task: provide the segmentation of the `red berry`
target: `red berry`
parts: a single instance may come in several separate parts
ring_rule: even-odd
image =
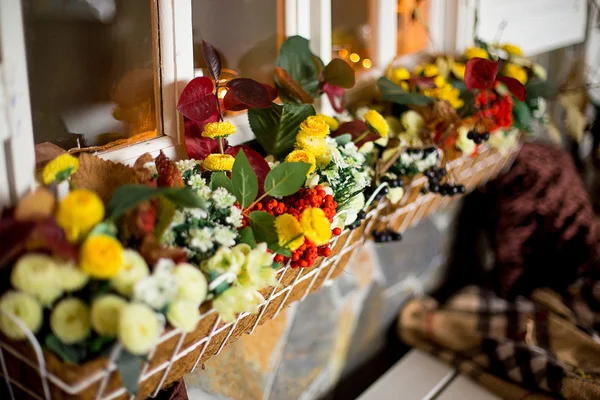
[[[323,250],[323,254],[325,257],[329,257],[331,254],[331,249],[328,247]]]
[[[333,232],[334,235],[338,236],[340,235],[342,231],[340,227],[335,227],[337,228],[334,228],[332,232]]]

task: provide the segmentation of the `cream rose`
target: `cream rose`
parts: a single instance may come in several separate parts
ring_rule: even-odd
[[[188,301],[177,301],[170,304],[166,316],[168,321],[173,327],[181,329],[184,332],[192,332],[195,328],[197,324],[199,316],[200,315],[198,306],[194,302]]]
[[[16,263],[11,273],[11,283],[13,287],[36,297],[45,306],[51,305],[56,299],[62,295],[63,291],[55,260],[51,257],[43,254],[32,253],[22,256]]]
[[[59,302],[54,308],[50,317],[50,327],[55,336],[65,344],[72,344],[80,342],[88,337],[91,331],[90,316],[90,311],[88,306],[82,300],[75,298],[68,298]]]
[[[118,295],[108,294],[97,298],[93,301],[91,309],[91,323],[94,330],[100,335],[113,337],[117,335],[121,310],[129,303]]]
[[[147,305],[140,303],[130,303],[121,310],[119,320],[118,339],[126,350],[135,355],[146,355],[158,341],[162,328],[155,312]]]
[[[42,308],[38,301],[32,296],[26,293],[17,291],[7,291],[0,299],[0,331],[10,338],[16,340],[20,340],[26,337],[25,333],[7,314],[11,314],[19,319],[30,330],[35,334],[41,326],[43,319],[43,315]]]
[[[176,300],[189,301],[198,306],[205,300],[207,293],[208,285],[206,279],[200,270],[193,265],[184,263],[185,264],[178,264],[174,271],[177,288]]]

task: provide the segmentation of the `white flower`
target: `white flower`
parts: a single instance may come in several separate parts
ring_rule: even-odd
[[[120,311],[129,303],[119,296],[111,294],[107,294],[99,297],[93,301],[91,309],[91,323],[94,331],[103,336],[108,336],[112,337],[117,336]]]
[[[319,178],[320,178],[318,173],[314,173],[308,177],[305,182],[305,186],[310,188],[314,188],[319,182]]]
[[[157,263],[153,275],[147,277],[137,282],[134,287],[134,298],[135,300],[146,304],[157,310],[161,310],[176,297],[177,291],[177,285],[175,276],[173,272],[174,264],[171,260],[162,259]]]
[[[186,182],[188,186],[189,186],[193,189],[198,189],[206,185],[206,182],[200,175],[196,174],[192,174],[189,178],[187,182]]]
[[[236,199],[233,195],[228,192],[225,188],[220,187],[213,191],[211,196],[217,208],[223,209],[227,208],[231,206],[235,203]]]
[[[235,245],[235,239],[237,236],[237,232],[232,230],[231,228],[227,227],[217,226],[213,232],[215,241],[223,246],[231,247],[231,246]]]
[[[374,143],[371,141],[367,141],[369,142],[365,142],[360,148],[359,151],[362,153],[367,154],[371,153],[374,149]]]
[[[409,110],[402,114],[401,119],[401,123],[403,127],[407,134],[412,135],[417,135],[424,126],[425,122],[422,116],[417,112],[413,110]]]
[[[540,119],[543,118],[546,112],[547,108],[547,103],[545,99],[541,97],[538,97],[536,101],[536,106],[533,110],[533,115],[536,119]]]
[[[68,298],[59,302],[52,311],[50,318],[50,326],[53,334],[65,344],[72,344],[80,342],[88,337],[91,331],[90,312],[89,307],[81,300],[77,298]]]
[[[34,297],[26,293],[17,291],[7,291],[0,299],[0,308],[3,312],[0,313],[0,331],[10,338],[16,340],[20,340],[26,337],[25,333],[6,313],[10,314],[17,318],[33,333],[37,333],[43,322],[43,314],[42,307]]]
[[[132,295],[134,286],[137,282],[149,275],[149,268],[145,261],[137,251],[130,249],[125,249],[123,252],[123,264],[117,274],[111,279],[111,284],[118,293],[128,297]]]
[[[210,198],[212,192],[210,188],[209,187],[205,185],[206,186],[202,186],[196,189],[196,192],[201,198],[206,199]]]
[[[189,246],[195,248],[200,252],[204,253],[212,249],[214,246],[212,239],[213,233],[211,229],[206,227],[201,229],[195,228],[189,231],[190,238],[189,242]]]
[[[473,153],[476,149],[476,145],[473,140],[469,139],[467,135],[471,128],[467,126],[461,126],[458,130],[458,137],[456,143],[456,147],[463,153],[468,155]]]
[[[186,213],[192,218],[200,220],[203,220],[208,218],[208,213],[204,209],[198,208],[194,208],[190,209],[186,209]]]
[[[68,292],[76,291],[82,289],[87,283],[89,279],[88,275],[76,266],[70,263],[57,263],[57,271],[62,289]]]
[[[208,273],[215,272],[219,275],[225,273],[232,273],[237,276],[241,270],[246,256],[240,251],[234,251],[230,248],[226,247],[221,247],[212,257],[202,263],[202,269]]]
[[[197,308],[206,298],[208,285],[206,279],[200,270],[191,264],[183,263],[182,264],[178,264],[174,271],[175,278],[177,286],[177,293],[176,298],[179,300],[192,302]]]
[[[168,321],[173,327],[181,329],[184,332],[192,332],[196,326],[200,315],[198,306],[196,303],[189,301],[177,301],[169,305],[166,316]]]
[[[360,107],[355,111],[356,119],[364,121],[364,115],[371,109],[368,107]]]
[[[520,133],[518,129],[513,128],[509,131],[499,130],[491,134],[488,143],[491,147],[495,149],[504,154],[506,153],[516,146]]]
[[[179,225],[184,223],[186,219],[186,215],[184,211],[180,210],[176,210],[171,222],[171,227]]]
[[[359,194],[355,196],[340,209],[334,218],[334,224],[336,223],[337,215],[342,214],[340,218],[344,218],[342,224],[346,226],[351,224],[356,221],[359,212],[361,211],[365,204],[365,198],[363,193],[359,193]],[[341,214],[344,211],[346,213]]]
[[[226,222],[236,228],[240,228],[242,226],[243,214],[241,209],[237,207],[233,206],[231,207],[230,208],[230,215],[226,218]]]
[[[146,355],[150,350],[158,341],[162,328],[156,314],[147,306],[143,304],[135,303],[129,304],[122,309],[120,314],[118,336],[119,340],[125,349],[131,353],[137,355]]]
[[[176,166],[180,172],[184,172],[188,170],[190,170],[194,168],[199,164],[197,160],[191,159],[185,159],[187,160],[182,160],[175,162]]]
[[[13,287],[36,297],[45,306],[51,305],[56,299],[62,295],[63,290],[55,260],[51,257],[43,254],[29,253],[21,257],[14,266],[11,275],[11,283]]]

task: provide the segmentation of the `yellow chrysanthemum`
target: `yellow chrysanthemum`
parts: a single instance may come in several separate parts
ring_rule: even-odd
[[[35,297],[45,306],[49,306],[64,293],[58,270],[57,264],[53,258],[45,254],[31,253],[27,253],[20,258],[12,269],[10,279],[13,287],[31,295]]]
[[[77,298],[68,298],[59,302],[52,311],[50,318],[50,327],[54,335],[64,343],[68,345],[80,342],[88,337],[91,331],[90,311],[88,306],[81,300]]]
[[[111,279],[118,273],[123,263],[123,248],[120,242],[108,235],[97,235],[89,238],[83,243],[80,252],[80,265],[81,269],[92,277],[98,279]]]
[[[523,52],[521,48],[519,46],[512,44],[507,43],[507,44],[502,45],[501,48],[509,54],[511,55],[518,56],[523,56]]]
[[[0,331],[8,337],[15,340],[26,339],[25,332],[5,313],[8,313],[19,319],[29,330],[35,334],[41,327],[43,320],[43,314],[42,307],[34,297],[26,293],[18,291],[9,291],[4,294],[0,300],[0,308],[3,312],[0,315]]]
[[[121,297],[113,294],[109,294],[98,297],[94,300],[91,307],[91,324],[94,330],[100,335],[105,336],[115,337],[118,332],[119,319],[121,310],[129,303]]]
[[[313,154],[319,164],[324,165],[329,164],[331,157],[331,152],[329,147],[323,138],[317,138],[308,134],[304,131],[300,131],[296,137],[296,148],[301,149]]]
[[[453,63],[451,68],[452,70],[453,75],[457,78],[461,80],[464,80],[466,65],[462,63],[455,63],[457,62]]]
[[[189,301],[181,301],[179,300],[169,304],[166,316],[169,323],[174,327],[180,329],[184,332],[192,332],[196,327],[200,314],[199,307],[195,302]]]
[[[235,159],[232,155],[226,154],[209,154],[205,159],[203,163],[204,169],[211,171],[231,171],[234,163]]]
[[[485,49],[477,47],[470,47],[465,50],[465,57],[469,59],[476,58],[490,59],[488,53]]]
[[[421,75],[427,77],[433,77],[440,74],[438,67],[434,64],[421,64],[416,67],[414,71],[416,75]]]
[[[295,150],[289,153],[285,159],[286,162],[302,162],[312,165],[308,171],[307,176],[311,174],[315,171],[316,167],[316,160],[315,156],[311,153],[305,150]]]
[[[523,85],[527,82],[528,78],[527,73],[523,68],[517,65],[508,63],[510,64],[505,65],[503,72],[504,75],[515,79],[522,83]]]
[[[223,122],[213,122],[206,124],[202,133],[202,136],[212,138],[226,137],[236,133],[236,129],[234,125],[228,121]]]
[[[137,355],[146,355],[159,339],[162,327],[154,311],[147,305],[140,303],[131,303],[122,308],[119,316],[118,333],[119,340],[125,349],[131,353]]]
[[[335,118],[327,115],[321,114],[317,114],[317,116],[321,118],[328,124],[331,131],[336,131],[339,127],[339,121]]]
[[[303,132],[312,137],[319,138],[325,138],[330,132],[330,127],[324,119],[320,116],[310,116],[300,124],[300,132]]]
[[[376,111],[371,109],[363,116],[366,122],[374,132],[378,134],[382,137],[387,137],[389,130],[389,126],[386,120],[381,114]]]
[[[301,228],[305,236],[312,242],[318,246],[326,245],[332,237],[330,222],[325,213],[321,208],[312,208],[309,208],[303,211],[300,218]]]
[[[294,251],[300,247],[304,242],[303,230],[298,220],[290,214],[285,213],[275,218],[275,227],[278,237],[279,245],[288,247],[292,251]]]
[[[64,181],[77,171],[79,167],[79,160],[75,157],[67,153],[65,153],[55,158],[46,165],[43,171],[43,180],[44,184],[48,185],[52,183],[58,183]]]
[[[400,82],[400,86],[405,92],[409,92],[410,91],[410,87],[408,82],[404,81],[402,82]]]
[[[83,189],[71,191],[60,203],[56,217],[57,223],[65,232],[67,239],[72,242],[77,242],[84,238],[91,230],[95,225],[102,221],[105,210],[101,199],[94,192]]]
[[[409,80],[411,76],[410,72],[407,69],[403,67],[399,67],[399,68],[394,69],[392,73],[392,81],[396,83],[398,83],[404,81]]]
[[[443,76],[439,75],[434,78],[434,83],[437,88],[440,88],[446,85],[447,83]]]

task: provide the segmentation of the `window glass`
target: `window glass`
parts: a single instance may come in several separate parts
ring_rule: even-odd
[[[397,55],[403,55],[425,50],[429,44],[429,40],[427,30],[427,26],[429,22],[429,0],[398,0],[398,7],[397,12],[398,16]]]
[[[24,19],[29,81],[35,142],[37,144],[50,142],[64,149],[79,147],[101,146],[105,149],[148,139],[157,136],[157,119],[155,101],[157,89],[153,34],[154,2],[146,0],[90,0],[46,1],[24,0]]]
[[[278,48],[283,38],[283,1],[279,0],[192,0],[192,7],[195,68],[206,68],[202,55],[202,39],[211,44],[220,52],[223,69],[222,79],[237,77],[251,78],[264,83],[272,84]]]
[[[372,28],[370,24],[371,0],[353,0],[351,6],[347,0],[332,0],[332,34],[333,52],[332,56],[335,58],[342,58],[355,68],[356,71],[363,71],[372,68],[373,64],[371,59],[372,55],[370,45],[372,42]]]

